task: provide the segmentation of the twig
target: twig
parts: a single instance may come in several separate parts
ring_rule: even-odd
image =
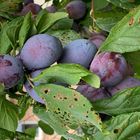
[[[93,20],[93,27],[94,29],[94,24],[95,26],[94,21],[94,0],[92,0],[91,3],[91,13],[90,13]]]

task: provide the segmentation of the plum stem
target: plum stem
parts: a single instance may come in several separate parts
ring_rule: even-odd
[[[32,82],[30,80],[27,74],[25,74],[25,76],[31,87],[34,88],[34,86]]]
[[[91,3],[91,13],[90,13],[93,20],[93,27],[94,29],[94,24],[95,26],[94,21],[94,0],[92,0]]]

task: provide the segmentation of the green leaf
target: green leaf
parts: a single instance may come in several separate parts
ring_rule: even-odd
[[[54,114],[49,111],[49,112],[45,109],[41,107],[37,107],[39,106],[35,107],[34,108],[34,114],[37,116],[43,121],[48,124],[54,129],[56,133],[60,135],[65,137],[66,138],[70,138],[74,140],[83,140],[82,138],[77,136],[73,134],[71,134],[67,131],[70,129],[66,128],[66,127],[63,122],[59,120],[55,115],[54,117]]]
[[[106,125],[106,129],[110,132],[107,134],[103,134],[100,132],[98,132],[95,136],[94,140],[129,140],[128,138],[133,136],[139,133],[140,133],[140,128],[139,130],[140,122],[140,112],[134,112],[132,113],[119,115],[115,117],[114,117],[110,120],[105,123]]]
[[[20,5],[21,7],[22,0],[8,0],[4,1],[6,0],[1,0],[0,3],[0,13],[3,13],[8,12],[9,14],[13,13],[17,13],[15,12],[19,11]]]
[[[126,12],[126,11],[116,7],[115,8],[112,6],[110,6],[109,9],[107,8],[103,10],[97,11],[95,11],[95,22],[100,29],[110,32],[111,28],[115,25],[116,25],[116,23],[122,19],[128,12]]]
[[[88,83],[90,85],[94,87],[99,88],[100,86],[100,78],[95,74],[89,71],[83,67],[77,64],[58,64],[53,66],[52,66],[48,68],[41,72],[42,73],[38,75],[34,80],[34,81],[38,81],[39,79],[39,81],[43,80],[43,83],[45,80],[45,83],[51,81],[51,80],[56,81],[57,81],[69,84],[70,85],[78,84],[78,83],[80,80],[81,79]]]
[[[112,115],[118,115],[124,113],[128,113],[138,111],[140,111],[140,106],[139,102],[140,94],[139,95],[140,91],[140,87],[134,87],[136,88],[132,88],[126,89],[122,91],[117,93],[112,97],[107,99],[99,100],[93,103],[93,107],[96,111]]]
[[[66,130],[66,128],[70,130],[71,129],[76,129],[81,126],[89,126],[94,125],[100,130],[102,130],[102,124],[98,114],[93,110],[92,111],[92,106],[90,102],[83,96],[79,93],[74,90],[66,88],[65,87],[52,84],[42,84],[44,85],[40,85],[34,88],[41,98],[43,98],[46,103],[47,107],[47,111],[46,114],[48,114],[50,118],[51,118],[61,124],[57,125],[57,127],[61,127],[62,125]],[[57,131],[54,127],[48,120],[48,124],[57,132]]]
[[[8,27],[8,24],[5,24],[2,29],[0,33],[0,54],[6,54],[10,52],[12,48],[11,43],[8,37],[6,32]]]
[[[5,96],[6,92],[5,93],[5,88],[4,84],[1,84],[0,82],[0,97],[3,96]]]
[[[118,7],[120,7],[124,9],[130,9],[136,7],[136,3],[132,2],[131,2],[128,0],[106,0],[109,2]]]
[[[99,117],[94,110],[93,112],[92,110],[92,106],[90,102],[84,97],[79,93],[74,90],[60,86],[52,84],[46,84],[42,85],[35,87],[36,92],[44,99],[45,99],[48,109],[50,112],[54,113],[55,116],[62,118],[62,119],[66,125],[70,126],[76,123],[76,125],[86,125],[86,123],[89,124],[95,125],[97,128],[101,130],[101,121]],[[64,117],[59,117],[62,115]],[[53,103],[53,104],[50,103],[54,102]]]
[[[3,93],[5,88],[3,84],[0,84],[0,95]]]
[[[32,99],[28,96],[24,96],[20,97],[20,99],[18,101],[18,107],[19,115],[19,119],[22,119],[24,116],[29,107],[30,107]]]
[[[43,131],[45,133],[50,135],[54,134],[54,131],[49,125],[42,121],[40,121],[39,120],[38,125]]]
[[[28,13],[24,18],[24,20],[22,24],[21,28],[19,32],[19,42],[20,48],[22,48],[24,43],[29,35],[32,33],[30,33],[32,26],[32,21],[33,23],[31,13]]]
[[[1,129],[0,127],[0,139],[3,140],[10,140],[14,138],[14,133],[10,131],[8,131],[4,129]]]
[[[11,43],[12,48],[13,48],[15,51],[18,46],[18,42],[17,44],[18,40],[18,37],[21,26],[23,21],[23,17],[20,17],[16,18],[10,22],[8,23],[8,27],[6,32],[9,39]]]
[[[116,25],[117,22],[121,20],[122,17],[121,16],[117,17],[115,17],[117,15],[113,15],[115,16],[113,17],[99,18],[97,18],[95,22],[96,22],[97,26],[101,29],[105,31],[110,32],[110,31],[114,25]]]
[[[68,18],[69,17],[65,18],[62,19],[57,22],[55,22],[57,23],[53,25],[51,29],[54,30],[67,30],[71,29],[73,22],[73,20]]]
[[[0,54],[5,54],[10,53],[10,52],[13,48],[16,49],[16,48],[18,45],[17,46],[18,35],[21,24],[23,20],[23,17],[19,17],[15,19],[10,22],[5,24],[2,28],[1,32],[0,33]]]
[[[38,33],[44,33],[45,32],[53,25],[58,21],[62,19],[67,17],[67,13],[63,12],[49,13],[45,10],[42,10],[38,15],[36,18],[36,26]]]
[[[139,140],[140,138],[140,133],[136,135],[135,135],[132,137],[128,138],[128,140]]]
[[[58,38],[59,38],[59,39],[61,42],[63,46],[67,45],[68,43],[74,40],[81,38],[79,34],[72,30],[68,29],[66,30],[59,30],[53,31],[53,30],[49,32],[46,33],[48,33]]]
[[[10,20],[14,19],[14,17],[10,15],[6,12],[0,12],[0,19],[1,17],[5,19]]]
[[[35,139],[32,135],[20,132],[16,131],[14,138],[18,140],[34,140]],[[30,128],[30,130],[31,130],[31,129]],[[32,128],[32,130],[33,130],[33,129]]]
[[[63,137],[62,136],[60,140],[67,140]]]
[[[94,0],[94,6],[95,10],[99,10],[107,6],[108,4],[107,0]]]
[[[30,137],[35,138],[37,129],[37,127],[33,127],[31,128],[27,128],[24,133],[30,136]]]
[[[132,68],[133,68],[134,72],[140,75],[140,62],[139,64],[140,60],[140,56],[139,58],[140,54],[140,51],[136,51],[136,52],[125,53],[124,55],[129,64],[131,64]]]
[[[140,7],[139,7],[135,9],[134,9],[119,22],[113,27],[107,39],[102,45],[100,49],[100,51],[109,51],[123,53],[127,52],[131,52],[140,50],[140,42],[139,38],[140,36],[139,29],[140,25],[139,21],[140,13]]]
[[[8,101],[3,97],[1,97],[0,100],[0,128],[5,129],[9,131],[15,132],[18,124],[18,114],[17,107],[15,105]]]

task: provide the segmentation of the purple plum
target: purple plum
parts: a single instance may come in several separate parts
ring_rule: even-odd
[[[24,85],[24,86],[28,94],[36,101],[40,103],[45,104],[43,100],[43,99],[40,98],[36,92],[29,83],[27,80],[25,84]],[[37,70],[33,72],[30,74],[32,79],[33,78],[34,78],[40,74],[44,69],[39,69],[41,70]],[[37,86],[41,83],[39,82],[35,82],[33,83],[35,87],[36,86]]]
[[[57,8],[53,5],[46,7],[46,10],[50,13],[55,13],[57,10]]]
[[[36,101],[40,103],[44,104],[44,100],[40,98],[36,92],[29,83],[30,82],[26,82],[24,85],[25,88],[28,94]]]
[[[111,87],[108,88],[108,92],[109,91],[111,95],[113,95],[120,91],[125,89],[134,87],[139,86],[140,86],[140,80],[132,77],[128,77],[126,78],[121,82],[115,86]]]
[[[103,87],[101,88],[97,88],[99,89],[94,88],[87,84],[83,84],[85,85],[79,85],[76,90],[77,91],[79,92],[89,100],[93,102],[97,100],[104,99],[104,98],[108,98],[109,96],[106,91]]]
[[[12,56],[8,55],[0,55],[0,83],[3,84],[4,84],[5,88],[8,89],[13,87],[19,83],[19,81],[21,81],[23,77],[24,73],[23,68],[23,66],[20,60]]]
[[[75,40],[71,42],[66,46],[64,48],[63,54],[59,61],[61,63],[74,63],[79,64],[87,68],[88,68],[94,56],[97,51],[97,49],[95,45],[93,43],[86,39],[79,39]]]
[[[41,6],[37,4],[33,3],[30,3],[25,6],[23,8],[20,14],[20,15],[24,16],[25,15],[29,12],[30,12],[34,15],[35,15],[40,12],[41,8]]]
[[[103,52],[95,56],[90,66],[90,71],[91,71],[99,76],[101,80],[101,84],[105,87],[109,87],[114,86],[118,84],[120,82],[126,77],[128,73],[127,68],[128,70],[128,66],[126,61],[124,57],[120,54],[112,52]]]
[[[21,51],[20,56],[20,57],[23,62],[23,63],[28,70],[33,70],[40,69],[48,67],[52,64],[58,60],[61,55],[63,50],[61,42],[56,37],[48,35],[49,34],[37,34],[28,39],[25,43]]]
[[[79,0],[75,0],[70,2],[66,5],[66,10],[69,15],[70,18],[75,19],[75,20],[80,19],[84,17],[86,13],[86,3],[82,2],[84,1]]]
[[[95,33],[88,39],[91,41],[95,44],[98,49],[99,49],[99,48],[103,42],[104,42],[106,38],[103,34],[99,33]]]

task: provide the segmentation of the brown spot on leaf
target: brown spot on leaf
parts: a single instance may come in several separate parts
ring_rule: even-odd
[[[73,99],[76,101],[78,101],[78,99],[76,98]]]
[[[51,91],[49,89],[45,89],[44,91],[46,94]]]
[[[65,99],[64,98],[61,94],[57,94],[56,97],[56,99],[61,100]]]
[[[64,100],[68,99],[66,98],[68,97],[64,97]]]
[[[130,21],[129,19],[129,26],[130,26],[134,24],[134,17],[131,17]]]
[[[73,108],[73,107],[72,103],[70,106],[69,104],[69,108]]]
[[[44,100],[45,100],[45,97],[40,97]]]
[[[114,132],[116,135],[119,131],[119,129],[114,129],[113,133]]]

